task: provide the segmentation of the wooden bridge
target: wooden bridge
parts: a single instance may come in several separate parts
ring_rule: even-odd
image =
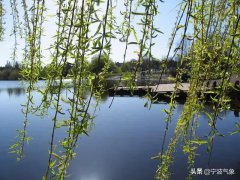
[[[158,84],[160,85],[148,86],[137,86],[132,88],[128,87],[121,87],[121,86],[116,89],[111,89],[109,90],[109,94],[110,96],[115,94],[116,95],[138,95],[140,96],[146,94],[147,91],[160,95],[163,94],[168,94],[173,92],[174,90],[175,92],[175,84]],[[178,87],[177,92],[180,93],[186,93],[189,89],[190,84],[188,83],[182,83],[181,86]]]
[[[109,94],[110,96],[115,95],[145,95],[147,91],[158,95],[159,96],[166,94],[170,94],[175,91],[180,95],[182,96],[186,96],[187,92],[189,91],[190,85],[189,83],[181,83],[176,89],[175,85],[176,87],[175,83],[170,83],[172,84],[161,84],[149,86],[137,86],[132,88],[128,87],[123,87],[121,86],[116,89],[112,88],[113,89],[109,89]],[[218,79],[214,80],[210,80],[207,82],[207,86],[208,90],[212,90],[216,88],[217,86],[221,85],[222,81]],[[239,86],[240,78],[238,75],[236,75],[231,77],[230,82],[235,86]]]

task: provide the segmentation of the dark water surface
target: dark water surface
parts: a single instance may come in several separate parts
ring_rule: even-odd
[[[110,110],[108,107],[111,101],[110,97],[102,102],[98,108],[92,130],[89,137],[85,136],[80,139],[76,157],[71,163],[69,170],[70,180],[153,180],[159,161],[150,159],[158,154],[161,150],[165,125],[164,119],[165,115],[162,109],[167,108],[167,104],[163,103],[153,104],[151,110],[144,108],[145,99],[138,97],[116,97]],[[50,117],[44,119],[34,116],[29,116],[29,123],[27,129],[28,133],[33,139],[29,144],[25,146],[25,157],[19,162],[16,161],[16,155],[9,153],[9,147],[15,143],[16,129],[23,129],[23,117],[21,104],[25,102],[26,98],[24,91],[16,81],[0,81],[0,180],[40,180],[45,173],[47,167],[49,143],[51,138],[52,122]],[[240,134],[230,136],[229,133],[235,129],[235,122],[240,122],[239,116],[237,118],[231,110],[222,115],[226,118],[217,122],[217,128],[226,137],[221,137],[217,136],[214,140],[212,153],[209,164],[209,153],[206,152],[207,146],[203,145],[197,151],[195,168],[210,169],[235,169],[235,176],[212,175],[208,176],[202,175],[192,178],[194,179],[240,179],[239,171],[240,165]],[[171,179],[178,180],[185,179],[188,174],[187,167],[187,156],[182,151],[182,147],[179,146],[175,154],[174,163],[171,168],[172,174]],[[199,126],[197,131],[199,138],[203,139],[210,133],[210,128],[207,123],[207,116],[201,115],[199,122]],[[173,133],[176,121],[181,112],[183,105],[179,104],[176,109],[174,115],[166,140],[168,142]],[[56,139],[59,139],[64,133],[62,129],[57,129]]]

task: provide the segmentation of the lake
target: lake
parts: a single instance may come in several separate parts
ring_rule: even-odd
[[[152,105],[150,110],[144,107],[145,99],[141,97],[134,96],[132,97],[124,96],[122,97],[116,97],[111,108],[109,108],[112,98],[108,97],[103,100],[97,109],[92,130],[89,132],[89,136],[84,136],[79,139],[76,158],[72,161],[69,170],[69,180],[154,180],[155,172],[160,161],[151,159],[151,157],[156,156],[161,150],[165,126],[163,109],[168,107],[167,103],[161,101]],[[0,180],[41,180],[46,171],[48,159],[48,152],[50,145],[51,134],[53,123],[50,117],[43,119],[37,116],[29,115],[29,122],[27,126],[28,136],[32,137],[30,143],[25,145],[24,150],[25,157],[21,161],[16,161],[16,154],[9,153],[9,147],[16,142],[15,136],[17,135],[16,129],[22,129],[24,118],[22,112],[22,105],[26,100],[26,96],[18,81],[0,81],[0,112],[1,116],[0,135]],[[202,175],[194,176],[193,179],[240,179],[240,134],[230,135],[229,133],[236,129],[235,123],[240,121],[236,112],[230,111],[226,111],[223,115],[225,119],[217,121],[217,128],[225,137],[216,136],[213,145],[213,150],[211,156],[206,150],[208,145],[203,145],[198,148],[194,168],[211,169],[234,169],[235,175]],[[174,161],[171,167],[172,174],[171,179],[178,180],[185,179],[188,175],[187,166],[187,155],[182,152],[181,143],[176,150]],[[210,131],[207,121],[206,115],[202,114],[199,120],[199,126],[197,131],[198,138],[205,139]],[[167,143],[172,137],[176,123],[184,104],[178,104],[176,109],[166,138]],[[56,139],[60,139],[64,133],[64,129],[57,129]],[[39,96],[35,94],[35,100]]]

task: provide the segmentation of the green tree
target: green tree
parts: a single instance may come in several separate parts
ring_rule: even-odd
[[[137,60],[133,59],[129,61],[128,61],[124,63],[123,63],[121,68],[122,72],[133,72],[134,71],[137,64]]]
[[[119,73],[120,71],[119,67],[110,59],[103,55],[99,58],[100,57],[96,55],[96,56],[93,57],[90,64],[89,65],[89,70],[94,73],[98,73],[102,72],[104,68],[107,68],[107,71],[110,73]]]

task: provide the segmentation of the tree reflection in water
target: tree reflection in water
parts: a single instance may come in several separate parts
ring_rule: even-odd
[[[15,87],[17,88],[7,88],[1,89],[0,87],[0,93],[5,92],[7,92],[9,97],[14,96],[20,96],[24,94],[25,94],[25,89],[20,87]]]

